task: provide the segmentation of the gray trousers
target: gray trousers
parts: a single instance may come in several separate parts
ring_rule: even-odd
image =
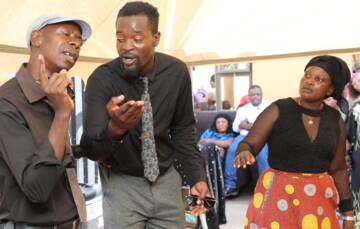
[[[145,178],[113,173],[102,168],[103,172],[101,178],[103,190],[103,207],[104,229],[180,229],[185,228],[184,211],[184,203],[182,199],[181,187],[182,183],[181,177],[172,166],[166,173],[161,176],[153,183],[148,182]]]
[[[48,226],[34,226],[23,223],[15,223],[11,221],[4,223],[0,223],[0,229],[78,229],[82,228],[81,225],[80,221],[78,219],[76,220],[70,221],[60,225]]]

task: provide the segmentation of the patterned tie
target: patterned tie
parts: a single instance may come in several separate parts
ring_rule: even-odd
[[[144,113],[142,119],[142,132],[141,136],[142,144],[142,160],[144,168],[144,177],[148,179],[151,183],[155,181],[159,174],[158,160],[156,152],[154,134],[153,120],[152,109],[149,92],[148,91],[148,77],[143,77],[142,79],[144,83],[144,90],[141,98],[144,102]]]

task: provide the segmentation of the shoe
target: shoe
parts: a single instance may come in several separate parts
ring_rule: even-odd
[[[236,188],[227,188],[225,191],[225,196],[226,198],[230,198],[235,197],[239,195],[239,190]]]

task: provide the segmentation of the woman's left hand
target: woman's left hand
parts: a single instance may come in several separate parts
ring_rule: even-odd
[[[239,167],[246,168],[247,166],[248,165],[252,165],[256,160],[254,156],[252,155],[250,151],[246,150],[243,151],[237,154],[233,161],[233,166],[236,168],[241,168]]]

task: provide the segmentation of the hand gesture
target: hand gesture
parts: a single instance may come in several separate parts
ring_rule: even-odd
[[[256,161],[254,156],[249,152],[251,151],[245,150],[247,151],[243,151],[238,154],[237,155],[234,159],[233,162],[234,167],[239,168],[241,167],[246,168],[247,166],[252,164]]]
[[[137,101],[131,100],[124,103],[125,98],[122,94],[121,96],[113,97],[107,104],[106,108],[109,115],[110,119],[108,127],[108,132],[111,137],[118,137],[122,135],[131,128],[139,121],[143,114],[144,110],[144,101]]]
[[[251,124],[247,118],[245,119],[244,120],[240,122],[239,127],[240,129],[249,130],[250,130],[252,126],[252,122]]]
[[[202,200],[200,199],[204,199],[206,197],[210,197],[210,194],[206,182],[202,181],[200,181],[193,186],[190,191],[192,195],[200,196],[199,197],[199,199],[197,201],[197,205],[193,206],[190,207],[190,213],[196,216],[198,216],[206,212],[208,209],[204,207],[204,204]]]
[[[53,106],[55,113],[65,114],[66,115],[70,115],[74,107],[74,103],[67,93],[67,87],[71,86],[72,82],[67,76],[67,70],[63,69],[58,73],[52,73],[52,75],[48,77],[46,70],[45,60],[42,54],[38,55],[39,65],[39,78],[40,86],[47,98]]]

